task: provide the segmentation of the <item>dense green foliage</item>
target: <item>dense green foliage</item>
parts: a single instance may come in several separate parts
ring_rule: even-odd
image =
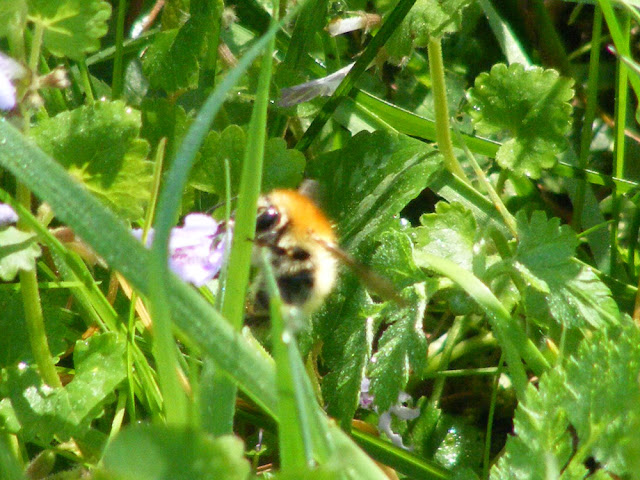
[[[0,0],[0,200],[18,213],[19,223],[0,228],[0,479],[184,480],[267,478],[296,479],[640,479],[640,323],[638,231],[640,227],[637,104],[640,87],[640,66],[634,59],[639,14],[633,1],[349,0],[266,1],[178,0]],[[332,294],[310,318],[292,318],[282,306],[268,260],[253,243],[258,195],[280,188],[295,189],[306,179],[316,180],[322,208],[333,222],[344,251],[394,285],[391,301],[344,265]],[[206,212],[220,222],[233,222],[233,235],[216,237],[225,255],[213,279],[200,289],[186,283],[169,270],[171,228],[192,212]],[[251,302],[259,275],[271,293],[269,318],[258,318]],[[147,249],[132,234],[133,228],[153,229],[153,243]],[[356,27],[337,35],[350,22]]]

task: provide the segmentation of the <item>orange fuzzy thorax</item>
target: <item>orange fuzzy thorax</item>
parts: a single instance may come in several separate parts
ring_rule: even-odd
[[[333,246],[336,242],[336,237],[332,225],[324,214],[309,197],[294,190],[274,190],[268,196],[272,203],[280,208],[288,216],[290,228],[293,234],[296,238],[305,239],[311,236]]]

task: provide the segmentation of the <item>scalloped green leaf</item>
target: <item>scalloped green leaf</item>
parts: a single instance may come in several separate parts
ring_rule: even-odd
[[[201,156],[195,166],[191,175],[190,184],[200,190],[225,196],[225,161],[228,161],[232,196],[238,193],[242,161],[247,142],[246,135],[243,129],[236,125],[231,125],[222,132],[210,132],[201,150]],[[266,142],[262,186],[262,191],[267,192],[277,188],[285,188],[294,189],[298,187],[302,180],[306,162],[303,154],[297,150],[286,148],[286,142],[279,138],[271,138]]]
[[[62,440],[66,440],[73,436],[80,437],[87,431],[92,420],[101,414],[103,406],[115,389],[126,377],[125,342],[112,332],[93,336],[87,340],[77,342],[74,352],[75,375],[72,381],[63,388],[53,389],[43,383],[35,367],[24,365],[7,369],[7,375],[0,388],[0,393],[10,399],[12,410],[20,426],[20,434],[27,440],[39,439],[48,443],[54,435]],[[6,403],[3,410],[3,421],[7,420],[8,411]]]
[[[145,140],[138,138],[141,124],[140,113],[126,106],[123,102],[99,102],[57,115],[41,122],[30,131],[40,147],[64,166],[70,174],[82,183],[94,194],[118,213],[131,221],[140,218],[149,199],[152,177],[152,165],[146,158],[150,147]]]
[[[508,67],[503,64],[496,64],[489,73],[482,73],[475,79],[475,86],[468,91],[469,111],[476,129],[479,133],[500,135],[508,138],[498,150],[496,160],[500,166],[521,175],[525,175],[535,179],[539,178],[543,170],[553,167],[557,160],[557,156],[567,148],[566,135],[570,132],[572,108],[569,102],[573,96],[573,80],[561,76],[554,70],[537,67],[525,68],[519,64],[513,64]]]
[[[100,47],[99,39],[107,33],[108,29],[107,22],[111,15],[111,6],[108,2],[101,0],[28,0],[28,20],[44,28],[43,45],[53,54],[57,56],[65,56],[77,60],[81,60],[85,54],[97,51]]]
[[[406,385],[411,370],[418,371],[422,370],[426,362],[427,342],[423,327],[423,318],[426,310],[427,296],[424,284],[416,284],[408,297],[409,307],[401,308],[394,304],[383,310],[382,315],[388,314],[388,321],[392,323],[383,333],[378,343],[378,350],[373,356],[369,364],[368,375],[371,379],[370,392],[375,398],[374,402],[380,412],[385,411],[397,402],[399,393]]]
[[[385,47],[391,58],[395,63],[400,63],[403,58],[409,57],[415,47],[426,47],[430,38],[437,38],[460,29],[462,18],[462,12],[466,6],[470,4],[470,0],[417,0],[403,21],[385,45]],[[383,7],[391,9],[398,2],[390,2],[393,4]]]
[[[0,279],[7,281],[13,280],[20,270],[27,271],[34,271],[37,259],[41,254],[41,248],[36,242],[35,234],[21,231],[13,227],[0,229]]]
[[[104,465],[108,478],[122,480],[207,480],[211,479],[230,480],[243,480],[249,477],[250,467],[244,456],[243,442],[239,438],[229,435],[215,438],[200,431],[184,428],[161,425],[135,425],[123,430],[109,445],[104,454]]]
[[[525,299],[525,307],[528,315],[535,320],[543,322],[550,315],[563,325],[574,327],[592,326],[597,328],[609,324],[615,324],[620,318],[619,308],[613,299],[610,290],[597,276],[590,267],[578,263],[573,257],[577,244],[576,235],[569,226],[561,225],[558,218],[547,219],[544,212],[535,211],[529,221],[523,211],[516,215],[519,241],[512,267],[522,279],[519,285]]]

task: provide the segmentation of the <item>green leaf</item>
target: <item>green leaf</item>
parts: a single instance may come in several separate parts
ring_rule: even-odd
[[[349,428],[358,404],[361,385],[367,363],[371,356],[371,351],[374,334],[374,324],[370,314],[371,302],[367,298],[363,290],[352,277],[350,282],[343,282],[338,294],[333,296],[317,317],[315,322],[323,340],[322,355],[329,372],[323,379],[322,390],[328,414],[339,420],[343,428]],[[350,298],[350,302],[344,302],[344,297]]]
[[[4,229],[0,229],[0,279],[7,281],[12,281],[20,270],[27,271],[33,271],[35,268],[36,260],[41,254],[40,246],[36,243],[34,234],[21,231],[12,226]]]
[[[555,372],[551,372],[540,379],[538,391],[531,383],[527,388],[524,400],[517,409],[514,419],[514,436],[508,438],[504,454],[491,471],[491,480],[501,480],[525,478],[538,479],[557,478],[569,461],[573,453],[572,444],[573,440],[569,428],[569,420],[566,412],[562,407],[559,394],[563,389],[562,376]]]
[[[2,384],[2,395],[10,399],[12,408],[21,427],[20,434],[27,440],[39,439],[48,443],[54,435],[63,440],[73,437],[80,437],[87,431],[92,420],[102,413],[102,407],[116,388],[126,377],[125,342],[112,333],[98,334],[85,341],[77,341],[74,353],[74,361],[76,373],[72,381],[63,388],[53,389],[43,384],[35,368],[23,364],[15,368],[7,369],[7,377]]]
[[[449,415],[442,415],[430,440],[431,444],[436,446],[433,457],[439,464],[453,471],[461,470],[465,468],[472,468],[478,471],[482,461],[484,442],[484,436],[482,431],[463,417],[456,417]]]
[[[18,362],[33,363],[33,358],[24,317],[24,307],[21,295],[13,289],[3,288],[0,292],[0,311],[2,315],[0,322],[3,333],[0,337],[0,368],[15,366]],[[75,316],[64,306],[69,298],[69,291],[65,289],[41,289],[40,294],[41,303],[49,347],[51,352],[54,357],[60,356],[72,346],[81,334],[72,328]]]
[[[578,436],[578,448],[587,444],[594,459],[608,471],[621,477],[633,473],[624,454],[625,446],[640,443],[640,431],[636,429],[640,415],[640,387],[638,383],[638,377],[640,373],[640,332],[635,324],[627,318],[625,327],[617,334],[612,334],[604,330],[596,331],[593,336],[584,340],[577,354],[570,359],[566,367],[565,394],[565,406],[568,417]]]
[[[308,174],[320,183],[321,187],[332,190],[323,205],[330,218],[337,222],[343,245],[354,250],[367,238],[373,238],[387,228],[395,215],[399,213],[405,205],[428,186],[435,173],[442,168],[441,157],[432,147],[400,134],[382,131],[372,133],[362,132],[354,136],[343,149],[333,151],[319,156],[308,164]]]
[[[103,0],[28,0],[28,20],[44,28],[43,45],[53,54],[57,56],[64,56],[80,61],[86,53],[97,51],[100,46],[99,39],[107,33],[108,27],[107,22],[111,14],[111,5]]]
[[[386,411],[397,402],[398,394],[406,385],[411,370],[418,371],[422,370],[426,361],[427,347],[427,341],[423,329],[423,319],[425,312],[427,300],[424,284],[416,284],[408,301],[411,307],[399,309],[395,304],[388,307],[389,314],[388,321],[393,322],[382,335],[378,344],[378,350],[374,355],[369,365],[369,377],[371,378],[370,391],[374,396],[376,405],[380,411]]]
[[[141,112],[142,126],[140,132],[140,136],[146,139],[154,149],[163,137],[167,138],[167,144],[165,156],[166,160],[172,161],[176,147],[183,138],[190,124],[187,114],[182,106],[165,98],[153,98],[145,97],[141,105]]]
[[[630,319],[624,319],[625,325],[616,332],[602,329],[583,339],[578,352],[563,365],[541,376],[538,389],[529,385],[523,402],[517,408],[514,423],[515,436],[509,438],[503,455],[492,471],[491,479],[540,478],[582,479],[589,475],[583,461],[592,456],[602,473],[622,477],[635,473],[637,462],[627,455],[640,443],[638,426],[640,418],[640,387],[637,382],[640,371],[640,353],[637,346],[640,341],[640,332]]]
[[[425,47],[430,38],[437,38],[460,29],[462,18],[462,12],[471,0],[417,0],[412,8],[398,28],[391,37],[385,46],[393,61],[397,63],[412,53],[414,47]]]
[[[535,179],[539,178],[543,170],[553,167],[557,160],[557,156],[567,148],[566,136],[570,131],[572,107],[569,102],[573,96],[572,84],[573,80],[559,76],[556,71],[533,67],[525,70],[521,64],[514,64],[508,67],[503,64],[496,64],[489,73],[483,73],[476,78],[475,87],[471,88],[468,94],[470,105],[469,111],[478,132],[484,134],[501,134],[505,132],[512,138],[503,143],[496,155],[496,160],[500,166]]]
[[[473,250],[476,234],[476,223],[471,211],[467,210],[462,204],[454,203],[438,202],[435,213],[421,216],[420,221],[423,226],[412,229],[412,236],[416,249],[447,259],[470,271],[472,270]]]
[[[391,230],[380,235],[379,239],[380,243],[375,252],[370,264],[371,268],[377,272],[384,273],[385,278],[391,281],[395,287],[399,289],[404,288],[413,284],[427,279],[426,275],[415,265],[413,258],[413,247],[409,235],[413,235],[413,230],[410,232]]]
[[[104,462],[107,478],[115,480],[205,480],[213,479],[228,480],[245,480],[251,468],[243,455],[244,451],[242,441],[236,437],[226,436],[215,438],[198,431],[161,425],[136,425],[122,431],[105,450]]]
[[[11,31],[17,34],[22,34],[26,22],[27,12],[27,7],[26,0],[13,0],[0,2],[0,18],[3,20],[0,23],[0,37],[8,36]]]
[[[599,279],[590,267],[579,264],[573,257],[577,243],[576,235],[569,226],[561,226],[558,218],[547,219],[543,212],[535,210],[529,222],[522,211],[516,216],[519,242],[512,266],[522,280],[518,285],[525,299],[525,306],[530,317],[543,322],[550,314],[561,324],[571,327],[581,327],[589,325],[593,327],[601,327],[607,324],[615,324],[619,319],[619,310],[608,288]]]
[[[173,93],[183,89],[191,89],[197,87],[199,76],[199,61],[208,45],[207,38],[211,31],[215,31],[211,2],[190,2],[190,17],[181,27],[160,32],[146,51],[143,58],[143,70],[152,88],[161,89],[169,93]]]
[[[215,193],[224,198],[225,192],[225,160],[229,162],[231,182],[231,195],[235,197],[238,193],[241,165],[241,161],[244,155],[247,139],[244,130],[236,125],[230,125],[222,133],[210,132],[201,150],[201,157],[194,167],[190,184],[194,187],[211,193]],[[297,150],[287,149],[285,141],[279,138],[271,138],[266,142],[264,163],[263,168],[262,191],[267,192],[277,188],[286,188],[293,189],[297,188],[302,180],[305,166],[305,159],[303,154]]]
[[[99,102],[70,111],[42,121],[32,129],[32,134],[39,146],[51,155],[67,169],[70,174],[80,181],[93,193],[118,213],[130,220],[139,219],[149,198],[151,182],[151,163],[145,160],[149,149],[148,142],[138,138],[141,124],[140,114],[123,103],[124,102]]]
[[[180,35],[181,30],[174,29],[168,31],[160,32],[146,51],[143,58],[143,72],[147,77],[152,88],[165,90],[169,94],[181,89],[189,89],[197,86],[198,76],[198,64],[197,55],[199,48],[190,48],[183,50],[185,44],[193,43],[194,39],[189,37],[187,29]]]

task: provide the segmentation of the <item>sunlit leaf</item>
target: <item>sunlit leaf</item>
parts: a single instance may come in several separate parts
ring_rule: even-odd
[[[241,165],[247,141],[245,132],[238,125],[231,125],[221,133],[213,132],[209,134],[201,151],[201,157],[194,167],[191,184],[198,189],[217,194],[224,198],[225,192],[225,162],[229,163],[229,169],[231,190],[230,194],[235,197],[238,193]],[[268,192],[276,188],[282,188],[295,189],[300,185],[305,165],[304,155],[299,151],[286,148],[286,144],[282,139],[272,138],[267,141],[265,148],[265,154],[263,170],[262,191]]]
[[[242,441],[236,437],[226,436],[215,438],[198,431],[158,425],[138,425],[122,431],[110,444],[105,453],[104,462],[107,478],[115,480],[207,480],[211,479],[230,480],[245,480],[250,471],[249,464],[243,455],[244,451]]]
[[[507,139],[497,151],[496,160],[500,166],[511,170],[518,174],[535,178],[539,178],[543,170],[553,167],[557,160],[557,155],[567,149],[566,136],[570,130],[572,109],[569,102],[573,96],[573,80],[560,76],[556,71],[533,67],[526,69],[521,64],[513,64],[508,67],[503,64],[496,64],[489,73],[483,73],[476,78],[475,85],[468,93],[470,105],[469,111],[477,131],[482,134],[495,134],[506,135]]]
[[[522,279],[521,287],[525,298],[527,313],[533,318],[543,322],[548,312],[563,325],[577,327],[589,325],[600,328],[607,323],[615,323],[619,317],[619,310],[608,289],[596,275],[590,267],[581,265],[573,258],[578,241],[570,226],[561,226],[557,218],[547,220],[543,212],[535,211],[529,222],[523,213],[517,215],[519,241],[514,260],[512,265]]]
[[[50,52],[57,56],[64,56],[78,60],[83,58],[84,54],[96,51],[100,48],[99,39],[107,33],[108,26],[107,21],[111,15],[111,6],[108,2],[101,0],[27,0],[28,10],[28,20],[39,25],[44,28],[43,43]]]
[[[7,377],[1,388],[2,395],[10,399],[13,412],[20,425],[20,434],[27,440],[39,439],[48,443],[54,435],[61,439],[68,439],[72,436],[81,437],[88,429],[92,420],[101,414],[103,404],[112,394],[114,389],[126,378],[125,342],[121,341],[116,334],[108,333],[94,336],[85,341],[77,341],[74,355],[75,375],[70,383],[63,388],[55,389],[43,384],[35,368],[24,364],[7,370]]]
[[[374,402],[380,411],[386,411],[397,401],[399,393],[406,385],[411,370],[421,370],[425,364],[427,349],[427,342],[423,327],[423,321],[427,300],[424,284],[417,284],[409,299],[410,307],[400,309],[395,305],[389,306],[388,322],[392,322],[380,338],[377,351],[370,362],[368,375],[371,379],[371,386],[370,391],[374,396]]]
[[[414,47],[425,47],[430,39],[440,37],[446,33],[454,32],[459,29],[462,19],[462,11],[471,2],[467,0],[417,0],[405,19],[388,41],[385,46],[393,60],[397,62],[410,55]],[[382,8],[388,8],[392,5],[386,5]],[[385,3],[396,3],[394,2],[381,2]]]
[[[5,281],[12,281],[20,270],[27,271],[33,271],[35,268],[35,262],[42,252],[35,240],[35,236],[31,233],[24,232],[19,230],[14,227],[9,227],[4,229],[0,229],[0,278]]]
[[[97,102],[90,106],[84,106],[42,121],[32,129],[32,134],[41,148],[50,154],[93,193],[117,212],[132,220],[142,217],[144,207],[149,198],[151,181],[151,163],[145,160],[150,146],[146,141],[138,138],[141,122],[139,113],[121,102]]]

